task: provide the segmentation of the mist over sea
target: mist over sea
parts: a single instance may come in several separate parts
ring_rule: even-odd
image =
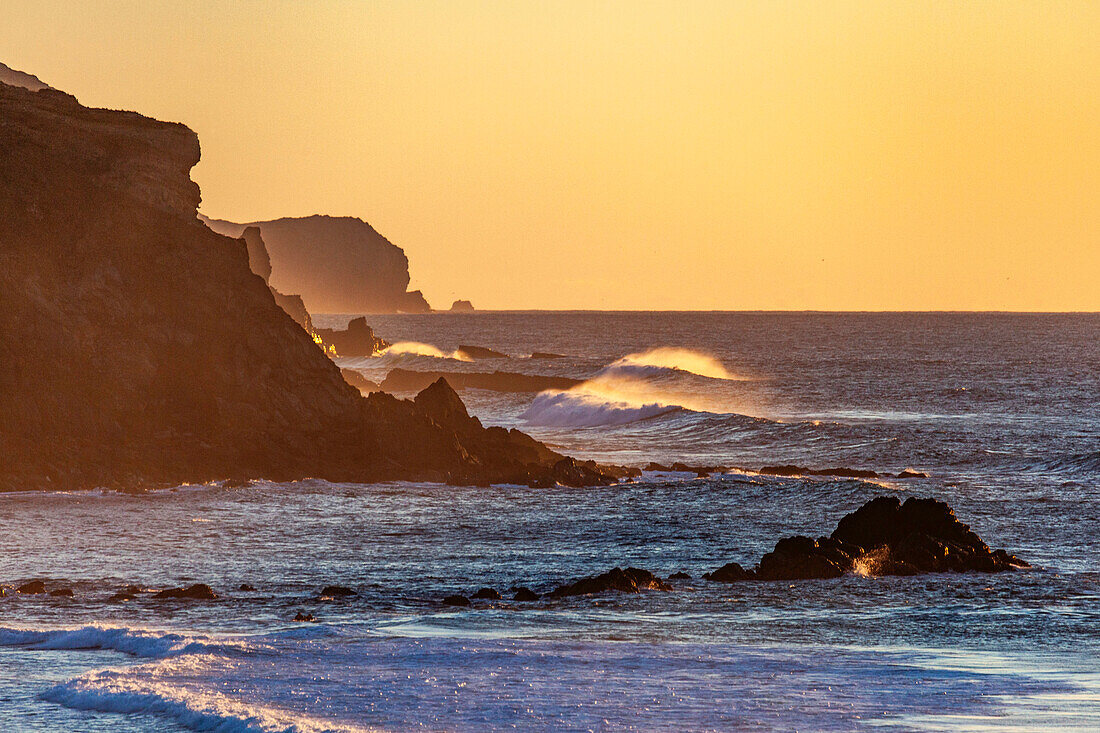
[[[0,584],[39,578],[74,589],[74,598],[8,593],[0,602],[0,729],[57,731],[592,730],[1010,730],[1100,730],[1100,314],[482,312],[367,316],[378,335],[405,346],[378,357],[337,361],[378,382],[393,368],[478,372],[507,371],[582,379],[576,389],[535,394],[466,390],[461,397],[485,424],[519,428],[569,455],[625,465],[682,462],[738,468],[701,479],[692,472],[647,472],[635,482],[605,488],[456,487],[424,484],[349,485],[315,481],[196,486],[132,495],[107,491],[0,494]],[[719,584],[698,579],[730,560],[750,566],[782,536],[828,534],[844,514],[882,493],[943,498],[990,546],[1007,548],[1035,565],[1020,572]],[[525,585],[539,591],[616,566],[692,575],[669,592],[443,607],[445,595]],[[209,602],[108,601],[123,584],[161,587],[201,582],[213,586],[220,598]],[[884,478],[760,476],[758,468],[785,465],[874,470]],[[455,352],[463,344],[493,348],[512,359],[467,361]],[[354,588],[355,597],[321,599],[319,589],[333,583]],[[341,326],[348,315],[314,317],[319,326]],[[296,613],[314,614],[316,623],[293,622]],[[906,469],[927,477],[890,478]]]

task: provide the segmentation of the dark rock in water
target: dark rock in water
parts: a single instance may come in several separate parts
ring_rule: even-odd
[[[40,580],[33,580],[16,587],[16,592],[22,594],[42,594],[46,592],[45,583]]]
[[[359,390],[362,395],[370,394],[381,390],[380,386],[372,381],[367,379],[357,371],[346,368],[341,368],[341,374],[346,382]]]
[[[134,593],[123,591],[119,591],[108,598],[108,602],[126,602],[134,599],[138,596]]]
[[[357,596],[358,595],[356,591],[347,587],[336,585],[331,585],[323,588],[320,593],[320,597],[327,597],[331,598]]]
[[[784,580],[834,578],[849,573],[873,575],[910,575],[933,572],[1000,572],[1028,566],[1026,562],[1002,550],[993,551],[966,525],[960,522],[946,503],[933,499],[908,498],[903,504],[896,496],[875,498],[841,519],[831,536],[815,539],[800,535],[780,540],[773,551],[764,555],[755,571],[745,571],[733,562],[707,577],[714,580],[729,567],[735,568],[728,580]]]
[[[756,471],[764,475],[787,476],[831,476],[849,478],[876,478],[880,476],[876,471],[840,467],[823,469],[812,469],[795,465],[781,465],[777,466],[766,466]]]
[[[421,390],[440,379],[445,379],[453,389],[460,390],[474,388],[513,393],[540,392],[546,390],[565,390],[580,384],[581,380],[571,378],[524,374],[512,372],[495,371],[491,373],[417,371],[395,368],[390,371],[380,386],[383,391],[392,392],[412,392]]]
[[[384,340],[376,336],[364,317],[358,317],[351,320],[345,330],[314,328],[314,333],[322,339],[326,347],[331,346],[335,352],[334,356],[347,357],[369,357],[377,354],[389,346]]]
[[[449,310],[452,312],[474,312],[474,307],[471,301],[467,300],[455,300],[452,304]]]
[[[463,607],[470,606],[471,602],[469,598],[461,595],[451,595],[444,598],[442,602],[445,605]]]
[[[524,587],[520,587],[515,590],[513,601],[529,602],[538,600],[541,596],[528,588]]]
[[[213,600],[218,598],[209,585],[199,583],[186,587],[167,589],[157,592],[152,596],[156,599],[176,599],[199,600]]]
[[[55,597],[74,597],[74,591],[70,588],[59,588],[49,592],[49,595]]]
[[[542,360],[559,359],[568,358],[564,355],[550,352],[542,352],[536,351],[531,354],[529,358],[532,359]]]
[[[735,562],[730,562],[711,573],[705,573],[703,576],[704,579],[717,582],[729,583],[752,579],[755,575],[754,571],[750,570],[746,570],[739,564]]]
[[[295,616],[293,620],[296,622],[316,622],[317,620],[315,616],[311,613],[298,612]]]
[[[462,355],[471,360],[494,359],[507,359],[511,358],[509,355],[484,347],[468,345],[460,345],[457,351]]]
[[[256,588],[250,584],[246,583],[242,583],[239,587],[238,590],[242,592],[255,592]]]
[[[571,584],[559,587],[550,594],[551,597],[561,597],[611,592],[636,593],[645,590],[672,590],[669,585],[648,571],[636,568],[621,569],[617,567],[605,573],[581,579]]]
[[[20,346],[5,350],[0,385],[0,491],[100,487],[131,490],[235,479],[291,480],[312,477],[336,482],[404,480],[525,484],[547,474],[564,457],[520,432],[435,422],[412,403],[376,393],[366,397],[350,386],[305,330],[277,305],[267,283],[250,271],[246,243],[217,234],[196,218],[201,193],[187,173],[199,158],[198,136],[182,125],[158,122],[133,113],[85,108],[69,95],[46,89],[34,92],[0,83],[0,344]],[[259,224],[274,268],[270,285],[284,292],[304,292],[280,281],[284,266],[275,242],[279,228]],[[366,296],[390,303],[390,296],[371,289],[377,272],[361,277],[342,270]],[[611,474],[586,473],[593,485],[615,481]],[[327,312],[369,312],[369,307],[318,309]],[[408,275],[404,259],[397,250],[399,279]],[[391,291],[405,300],[406,279]],[[366,224],[352,221],[348,226],[362,234]],[[313,259],[322,245],[318,240],[306,256]]]
[[[914,471],[906,469],[896,475],[896,478],[900,479],[917,478],[927,478],[928,476],[926,473]]]
[[[693,579],[691,575],[683,571],[672,573],[672,574],[668,576],[668,580],[688,580]]]
[[[783,580],[829,578],[839,577],[853,570],[855,561],[862,555],[862,548],[852,546],[827,538],[816,540],[802,536],[780,539],[773,551],[763,556],[755,572],[757,578],[763,580]]]
[[[499,592],[492,588],[484,587],[473,594],[472,599],[479,600],[500,600],[501,596]]]

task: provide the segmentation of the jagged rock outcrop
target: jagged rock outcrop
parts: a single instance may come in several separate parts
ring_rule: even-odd
[[[387,374],[380,387],[385,391],[396,392],[417,392],[439,379],[444,379],[456,390],[475,388],[502,392],[521,393],[540,392],[546,390],[565,390],[577,386],[582,380],[563,377],[536,375],[499,371],[490,373],[470,372],[451,372],[419,371],[394,368]]]
[[[359,317],[351,320],[345,330],[315,328],[314,332],[321,338],[326,345],[332,347],[336,356],[347,357],[367,357],[376,355],[389,346],[383,339],[376,336],[364,317]]]
[[[469,360],[498,359],[507,359],[511,358],[508,354],[485,347],[470,345],[460,345],[457,350],[460,355]]]
[[[1000,572],[1028,566],[1026,562],[1002,550],[992,550],[965,524],[959,521],[950,507],[944,502],[929,498],[921,499],[911,497],[903,503],[895,496],[875,498],[841,519],[831,536],[814,539],[802,535],[781,539],[772,551],[764,555],[755,570],[746,570],[736,563],[730,563],[705,576],[709,581],[730,582],[749,580],[789,580],[834,578],[851,573],[870,575],[910,575],[935,572]]]
[[[313,334],[315,329],[310,315],[301,297],[295,294],[285,294],[270,286],[269,282],[272,272],[272,266],[270,258],[258,227],[251,226],[245,228],[240,238],[245,242],[249,265],[251,270],[269,284],[269,288],[277,304],[308,332]]]
[[[249,227],[259,227],[272,263],[271,285],[282,292],[299,293],[310,313],[360,313],[427,312],[431,309],[420,291],[407,291],[410,280],[408,260],[404,252],[359,218],[316,215],[302,218],[288,218],[244,224],[204,218],[207,225],[218,233],[237,238]]]
[[[197,135],[181,124],[159,122],[134,113],[85,108],[67,94],[48,89],[35,92],[0,83],[0,457],[0,490],[112,487],[137,488],[226,479],[318,477],[336,481],[412,480],[534,483],[563,479],[593,484],[614,482],[614,474],[583,463],[579,473],[558,468],[567,459],[521,432],[482,427],[443,381],[412,402],[377,393],[364,399],[303,329],[278,307],[267,285],[250,271],[245,243],[216,234],[197,219],[200,192],[188,173],[200,157]]]

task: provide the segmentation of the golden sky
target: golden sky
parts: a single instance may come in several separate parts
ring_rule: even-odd
[[[438,308],[461,296],[483,308],[1100,310],[1100,2],[848,2],[519,0],[228,2],[156,0],[61,3],[32,0],[4,4],[0,59],[96,106],[133,109],[156,118],[183,121],[199,133],[204,157],[192,174],[202,189],[204,214],[241,221],[318,213],[359,216],[407,251],[414,282]]]

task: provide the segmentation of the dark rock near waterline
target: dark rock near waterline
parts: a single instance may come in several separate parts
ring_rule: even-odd
[[[792,580],[834,578],[851,573],[871,575],[910,575],[935,572],[1000,572],[1028,566],[1026,562],[1003,550],[992,551],[966,524],[959,521],[946,503],[933,499],[908,498],[903,504],[896,496],[875,498],[841,519],[831,536],[816,539],[800,536],[781,539],[772,551],[764,555],[755,571],[746,571],[734,562],[705,577],[726,582],[741,580]]]
[[[501,596],[499,592],[492,588],[484,587],[475,592],[471,598],[475,600],[500,600]]]
[[[46,593],[45,583],[40,580],[33,580],[19,586],[15,589],[17,593],[32,595],[42,594]]]
[[[70,588],[60,588],[50,591],[49,595],[53,597],[66,597],[70,598],[74,597],[74,591]]]
[[[152,596],[156,599],[213,600],[218,597],[208,585],[199,583],[186,587],[166,589],[158,592]]]
[[[529,358],[537,360],[544,360],[561,359],[568,358],[564,355],[550,352],[542,352],[536,351],[531,354]]]
[[[600,575],[583,578],[573,583],[556,588],[549,596],[558,598],[562,597],[610,592],[635,593],[645,590],[671,590],[671,586],[650,572],[643,569],[633,568],[622,569],[617,567]]]
[[[515,592],[513,598],[514,601],[526,602],[535,601],[540,598],[539,594],[526,587],[520,587],[515,589]]]
[[[927,478],[929,475],[923,472],[914,471],[907,469],[896,474],[896,478],[900,479],[919,478]]]
[[[239,587],[238,590],[242,592],[255,592],[256,588],[250,584],[246,583],[242,583]]]
[[[812,469],[795,465],[780,465],[778,466],[766,466],[761,468],[756,472],[764,475],[787,476],[832,476],[846,478],[876,478],[880,475],[874,471],[841,467],[821,469]]]
[[[319,595],[322,597],[334,598],[345,597],[349,597],[359,595],[356,591],[347,587],[336,585],[331,585],[323,588]]]
[[[315,616],[311,613],[298,612],[294,617],[293,621],[298,622],[316,622],[317,620]]]
[[[455,594],[445,597],[442,601],[443,605],[462,607],[470,606],[471,602],[470,599],[464,596]]]
[[[693,576],[683,571],[678,571],[668,576],[668,580],[691,580]]]
[[[358,317],[352,319],[344,330],[320,328],[314,328],[314,332],[321,338],[327,347],[331,346],[335,351],[335,356],[346,357],[369,357],[378,354],[388,346],[384,340],[374,334],[373,330],[367,323],[365,317]]]
[[[462,312],[460,313],[474,312],[475,309],[471,301],[467,300],[462,300],[460,299],[453,302],[450,308],[450,312]]]
[[[704,574],[702,578],[716,582],[731,583],[750,579],[754,577],[754,572],[751,570],[746,570],[739,564],[735,562],[730,562],[713,572]]]
[[[124,591],[120,591],[107,598],[108,602],[127,602],[136,599],[137,595],[134,593]]]
[[[458,353],[471,360],[496,359],[507,359],[512,358],[508,355],[503,353],[489,348],[470,345],[461,345],[457,348]]]

